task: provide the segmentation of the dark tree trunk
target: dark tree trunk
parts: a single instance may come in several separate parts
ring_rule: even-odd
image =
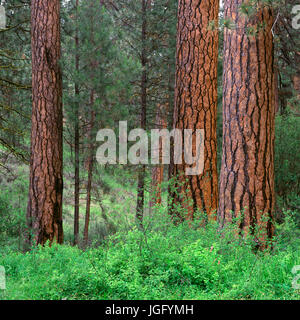
[[[275,113],[278,113],[280,109],[279,104],[279,89],[278,72],[278,66],[274,64],[274,74],[273,72],[274,78],[274,105]]]
[[[89,237],[89,231],[90,213],[91,201],[92,181],[93,177],[94,155],[94,143],[92,142],[93,136],[93,131],[95,119],[95,112],[96,111],[92,110],[94,103],[94,92],[92,89],[90,97],[91,114],[91,118],[89,126],[88,139],[89,143],[88,150],[88,157],[87,164],[88,176],[87,187],[86,208],[85,220],[84,231],[84,239],[85,247],[88,243]]]
[[[295,55],[295,63],[297,67],[296,68],[296,72],[292,80],[293,80],[293,86],[295,91],[298,98],[298,104],[300,100],[300,52],[296,52]]]
[[[166,85],[163,104],[158,104],[156,112],[155,126],[159,129],[168,129],[169,115],[171,110],[170,106],[174,105],[173,101],[174,95],[174,86],[173,82],[175,78],[170,55],[169,55],[167,59],[167,85]],[[162,164],[162,141],[160,141],[159,148],[160,160],[160,164],[156,166],[152,170],[152,185],[154,193],[154,198],[151,200],[150,207],[154,206],[156,204],[162,204],[162,192],[161,185],[163,181],[164,177],[165,165]],[[168,47],[171,45],[170,40],[172,35],[168,34],[162,39],[162,46]],[[169,179],[170,169],[170,163],[167,168],[168,176]],[[172,108],[172,116],[174,110]]]
[[[141,60],[142,69],[141,84],[141,120],[140,124],[142,129],[146,130],[146,121],[147,99],[147,52],[146,48],[147,26],[147,8],[149,4],[149,0],[142,0],[142,28],[141,39],[142,43]],[[138,175],[137,200],[136,213],[136,217],[139,223],[142,223],[143,220],[144,202],[145,176],[146,172],[146,165],[141,165]]]
[[[199,129],[204,129],[204,169],[202,174],[185,176],[186,169],[191,167],[183,161],[183,165],[175,164],[173,170],[173,176],[177,178],[173,195],[174,209],[178,203],[187,210],[188,218],[192,219],[196,210],[204,211],[209,216],[216,212],[218,195],[217,160],[217,136],[216,129],[217,107],[217,73],[218,51],[218,22],[219,0],[179,0],[177,36],[177,51],[175,97],[174,126],[179,129],[192,129],[194,133]],[[194,138],[192,145],[194,157],[196,152],[196,142]],[[184,199],[189,200],[191,203],[184,203]]]
[[[163,181],[164,171],[164,166],[162,163],[162,141],[160,141],[159,146],[159,154],[160,164],[152,168],[152,191],[153,193],[152,198],[150,203],[150,207],[152,207],[156,204],[161,204],[162,200],[161,193],[161,185]],[[167,104],[157,106],[156,117],[155,125],[159,130],[163,129],[167,129],[167,121],[166,117],[168,109],[168,103],[165,103]]]
[[[79,241],[79,214],[80,186],[80,146],[79,123],[79,85],[77,79],[75,82],[75,126],[74,131],[75,159],[75,175],[74,198],[74,245],[77,245]],[[77,75],[79,71],[79,47],[78,24],[78,5],[79,0],[76,0],[76,18],[75,51],[76,49],[75,58],[75,67]]]
[[[225,18],[233,20],[236,24],[236,28],[230,29],[225,28],[224,41],[224,76],[223,103],[224,107],[223,114],[223,154],[220,181],[220,194],[219,215],[223,224],[227,221],[231,222],[233,218],[239,218],[239,228],[246,232],[252,232],[257,226],[262,233],[259,241],[263,241],[267,238],[272,238],[273,232],[272,215],[275,201],[274,188],[274,128],[275,108],[273,64],[273,38],[271,29],[273,25],[273,10],[269,7],[260,7],[253,17],[246,17],[240,13],[239,7],[244,1],[225,0]],[[257,30],[255,35],[249,34],[249,30]]]
[[[63,178],[62,173],[63,154],[62,145],[62,80],[59,61],[61,55],[60,42],[60,0],[46,0],[42,1],[32,0],[31,4],[32,48],[32,96],[33,101],[32,108],[31,151],[29,197],[27,217],[29,232],[33,234],[33,239],[29,238],[36,244],[44,244],[48,240],[52,243],[54,239],[59,243],[63,243],[62,208]]]

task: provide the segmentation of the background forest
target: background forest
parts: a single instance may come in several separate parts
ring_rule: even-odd
[[[6,28],[0,30],[0,264],[6,271],[6,290],[0,290],[0,299],[299,299],[299,289],[292,285],[295,275],[292,270],[300,261],[300,66],[299,29],[293,29],[294,7],[298,2],[293,0],[259,1],[239,1],[239,13],[243,19],[252,19],[260,5],[272,8],[271,29],[274,57],[269,69],[262,67],[258,72],[258,78],[272,77],[272,100],[271,104],[275,114],[275,127],[267,128],[258,121],[258,132],[275,130],[274,169],[274,204],[269,211],[272,222],[266,221],[269,237],[265,245],[263,232],[264,222],[249,222],[250,233],[244,232],[245,221],[241,223],[232,202],[242,203],[239,212],[252,212],[243,202],[244,196],[238,201],[229,196],[222,182],[225,175],[224,163],[231,152],[227,150],[238,138],[232,136],[231,145],[225,141],[232,133],[224,131],[229,123],[226,117],[233,109],[226,109],[229,86],[242,77],[228,78],[235,70],[235,62],[229,72],[225,67],[229,66],[228,50],[239,50],[224,30],[238,30],[241,22],[230,19],[225,13],[234,1],[225,0],[206,26],[207,54],[215,64],[218,82],[213,96],[215,100],[215,135],[210,136],[212,157],[216,157],[215,179],[206,203],[195,196],[192,200],[182,179],[183,188],[176,189],[176,175],[181,169],[173,165],[98,165],[95,155],[99,144],[96,140],[97,130],[104,128],[118,129],[119,121],[128,121],[128,129],[143,128],[149,132],[154,128],[172,128],[181,122],[177,112],[189,98],[184,95],[185,80],[191,72],[188,66],[195,58],[191,52],[188,58],[180,53],[180,40],[194,36],[184,31],[197,17],[194,11],[190,22],[184,6],[201,1],[173,0],[124,0],[112,1],[76,0],[54,1],[60,3],[61,53],[58,64],[62,74],[63,174],[62,224],[63,234],[39,241],[30,220],[30,185],[35,181],[30,172],[33,115],[31,106],[39,104],[32,79],[34,60],[31,30],[36,30],[30,17],[33,4],[26,0],[0,1],[6,10]],[[247,26],[247,38],[264,31]],[[240,68],[250,80],[256,78],[253,70]],[[269,23],[265,14],[260,22],[262,30]],[[220,226],[222,218],[226,219],[229,211],[231,223]],[[230,99],[239,106],[239,90]],[[207,190],[207,184],[200,182],[197,188]],[[266,35],[265,48],[260,47],[260,52],[268,52]],[[200,92],[211,92],[209,87],[201,87]],[[252,171],[250,164],[245,170],[251,177]],[[210,56],[209,45],[218,56]],[[259,83],[254,85],[260,93],[263,89]],[[211,7],[218,5],[218,1],[210,0]],[[194,204],[185,204],[184,196]],[[210,68],[210,75],[214,80],[214,70]],[[231,209],[222,212],[222,205]],[[209,118],[205,115],[204,123],[208,124]],[[214,171],[213,165],[204,169]],[[215,196],[220,185],[219,198]]]

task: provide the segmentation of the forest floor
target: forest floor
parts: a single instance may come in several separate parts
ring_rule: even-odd
[[[293,270],[300,265],[300,232],[296,220],[298,213],[289,211],[285,212],[285,221],[277,226],[272,250],[256,251],[255,242],[251,237],[237,237],[233,227],[220,233],[217,223],[211,222],[204,227],[199,227],[202,223],[201,215],[191,224],[184,223],[176,226],[172,223],[165,203],[152,211],[146,210],[143,232],[135,226],[134,213],[136,194],[134,185],[116,169],[113,173],[96,173],[94,182],[101,192],[93,197],[90,226],[90,243],[86,249],[81,242],[78,248],[72,246],[73,233],[72,174],[65,169],[64,218],[65,244],[35,248],[26,253],[22,252],[23,232],[27,200],[27,183],[28,171],[25,165],[14,168],[15,179],[9,176],[1,181],[0,209],[6,213],[0,223],[0,229],[7,230],[0,236],[0,265],[6,269],[6,290],[0,290],[0,299],[8,300],[23,299],[133,299],[218,299],[256,300],[261,299],[299,299],[300,291],[297,285],[297,275]],[[81,194],[81,205],[80,236],[84,225],[85,194]],[[147,204],[150,197],[147,192]],[[124,186],[125,179],[128,183]]]
[[[102,245],[84,250],[69,245],[34,248],[31,252],[23,253],[7,249],[0,255],[0,265],[4,266],[6,271],[6,290],[0,291],[1,299],[112,299],[227,299],[299,299],[300,290],[296,286],[296,275],[292,271],[295,266],[300,264],[300,254],[299,247],[280,236],[275,243],[272,251],[254,252],[250,239],[242,241],[234,238],[229,231],[225,237],[219,235],[215,224],[206,225],[205,230],[191,227],[184,224],[175,228],[169,223],[167,218],[161,218],[144,232],[134,229],[125,233],[120,231],[105,241]]]

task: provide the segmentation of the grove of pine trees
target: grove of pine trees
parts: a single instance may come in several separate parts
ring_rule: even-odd
[[[6,0],[0,2],[0,19],[5,14],[5,26],[0,27],[0,265],[10,274],[7,289],[0,294],[5,299],[150,299],[296,299],[300,295],[290,270],[300,262],[300,149],[299,32],[297,25],[296,1],[290,0],[119,0],[66,0]],[[99,164],[97,148],[111,139],[108,135],[101,143],[98,133],[100,129],[115,133],[115,146],[106,152],[106,157],[115,154],[115,161]],[[156,146],[159,162],[152,163],[153,153],[150,142],[153,130],[168,133],[169,142],[162,137]],[[134,163],[127,160],[127,147],[140,160],[145,153],[148,159]],[[119,123],[127,121],[127,135],[124,141]],[[148,146],[140,136],[132,134],[138,128],[145,132]],[[195,137],[200,129],[203,134],[200,141]],[[185,135],[186,129],[193,133],[188,140]]]

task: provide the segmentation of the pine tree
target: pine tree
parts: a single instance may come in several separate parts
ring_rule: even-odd
[[[31,104],[30,100],[31,92],[30,75],[31,71],[30,56],[30,18],[30,6],[28,1],[13,0],[9,1],[2,1],[2,5],[5,7],[6,23],[6,29],[0,29],[0,145],[1,149],[0,162],[0,171],[4,170],[5,174],[10,173],[11,161],[10,154],[18,161],[28,164],[29,160],[29,155],[27,142],[30,137],[29,131],[30,125],[30,112]]]
[[[33,234],[33,242],[37,244],[44,244],[47,240],[51,243],[55,240],[59,243],[63,243],[62,208],[63,178],[62,173],[63,156],[62,125],[62,80],[59,60],[61,56],[60,39],[60,0],[49,0],[43,1],[33,0],[31,4],[32,48],[32,94],[33,98],[32,111],[31,152],[29,198],[27,216],[29,232]]]
[[[75,167],[74,196],[74,245],[77,245],[79,242],[79,231],[80,197],[80,139],[79,116],[79,111],[80,107],[79,105],[80,93],[80,89],[78,81],[75,76],[74,90],[75,98],[74,105],[75,103],[74,122],[75,122],[74,129],[74,146],[75,160],[74,167]],[[79,54],[79,20],[78,22],[79,14],[78,15],[79,7],[79,0],[76,0],[75,5],[75,36],[74,40],[75,44],[75,69],[78,76],[79,70],[80,57]]]
[[[218,189],[217,174],[217,141],[216,128],[217,106],[217,72],[218,50],[218,22],[219,0],[194,0],[190,1],[184,0],[179,0],[177,36],[177,52],[175,98],[174,127],[182,130],[191,128],[195,134],[196,129],[204,129],[204,169],[202,174],[186,176],[184,170],[190,166],[184,162],[180,164],[174,164],[173,175],[176,179],[175,190],[172,195],[174,211],[181,202],[182,206],[186,208],[189,218],[192,218],[196,210],[204,211],[209,216],[215,212],[217,208]],[[196,145],[195,139],[192,144],[192,149],[195,157]]]
[[[260,241],[272,237],[273,232],[272,217],[275,199],[274,188],[274,111],[273,42],[272,28],[274,20],[272,8],[266,5],[260,4],[251,13],[247,15],[246,1],[237,1],[225,0],[225,18],[235,23],[234,27],[225,29],[224,39],[223,118],[223,154],[220,178],[220,193],[219,216],[223,224],[236,218],[239,222],[240,231],[253,232],[258,227],[262,233]]]

